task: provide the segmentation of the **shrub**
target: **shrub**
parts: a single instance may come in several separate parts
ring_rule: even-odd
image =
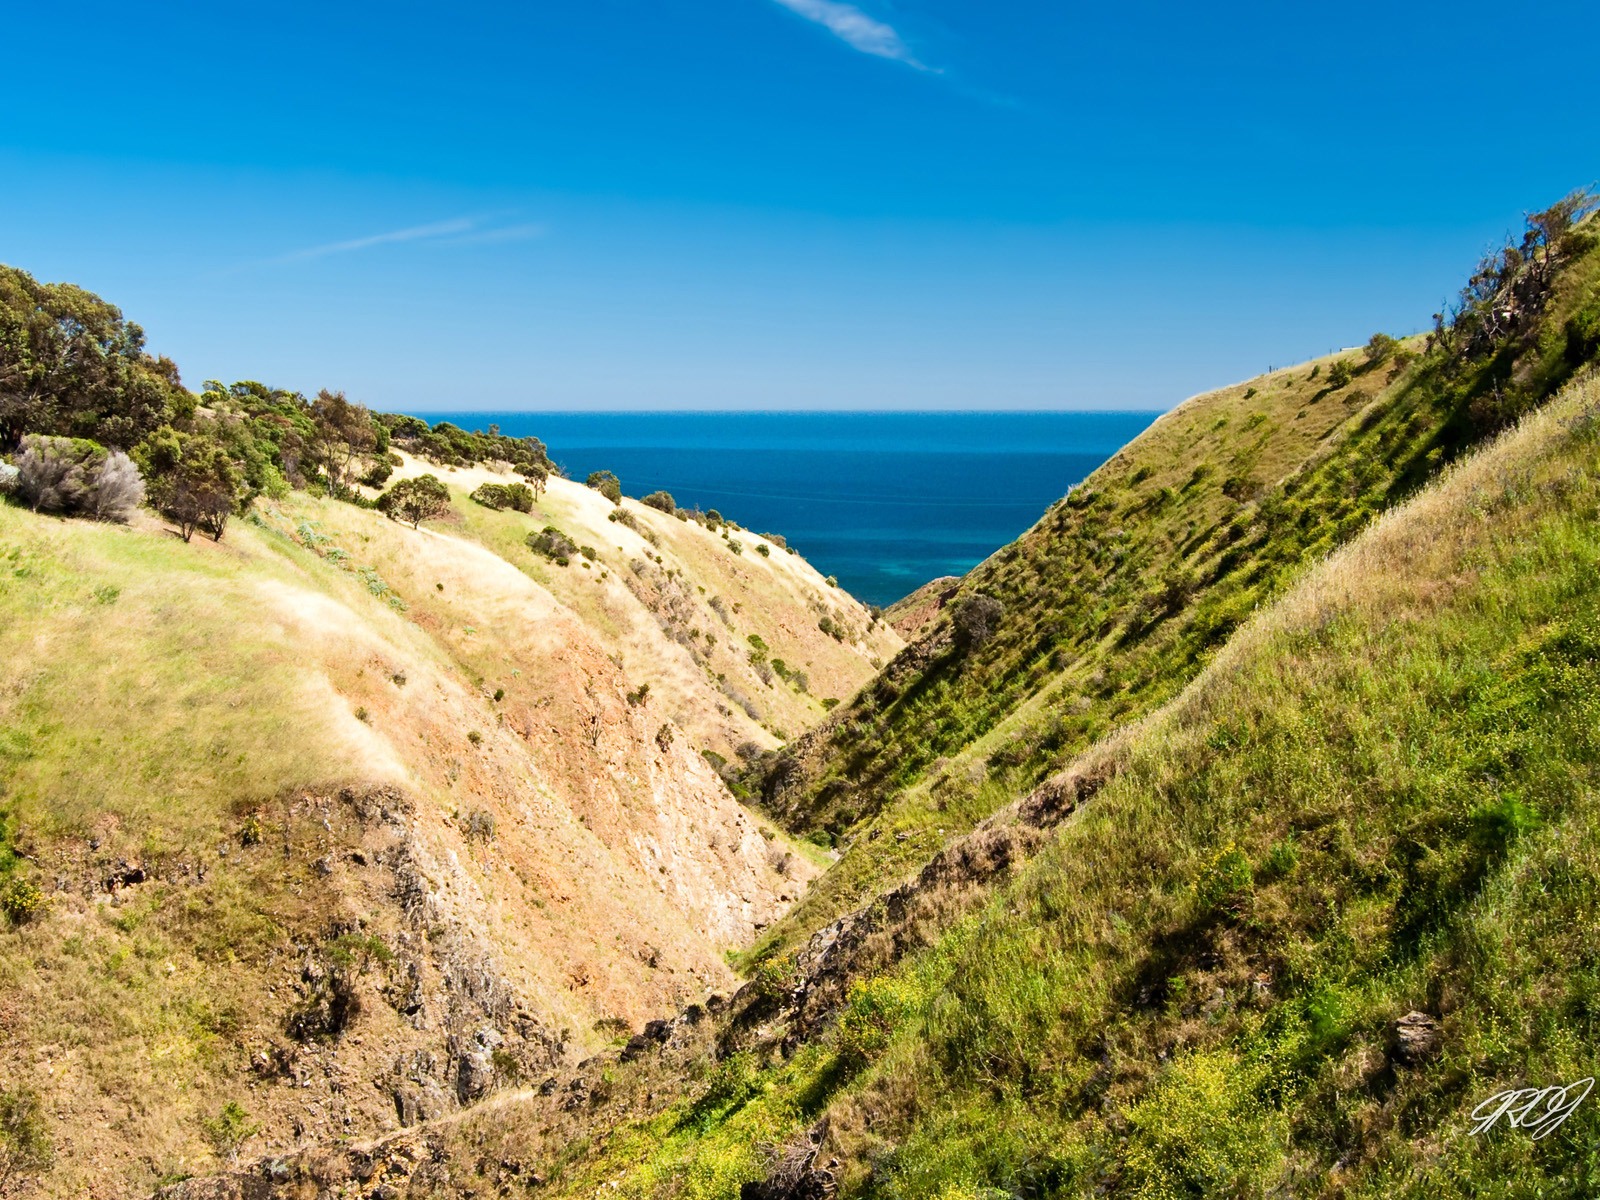
[[[432,426],[417,418],[395,414],[383,414],[376,418],[395,442],[413,453],[437,463],[456,466],[471,465],[481,462],[500,462],[509,464],[533,485],[536,491],[542,491],[552,467],[542,442],[533,437],[513,437],[502,434],[497,425],[490,425],[487,432],[478,431],[468,432],[450,422],[442,421]]]
[[[391,460],[391,456],[384,456],[374,460],[369,468],[360,478],[359,482],[365,486],[377,489],[382,488],[391,476],[395,465]]]
[[[615,504],[620,505],[622,498],[620,479],[613,472],[606,470],[600,470],[591,473],[587,478],[586,482],[587,486],[599,492]]]
[[[881,976],[856,980],[850,987],[848,1003],[838,1022],[837,1044],[840,1055],[847,1065],[855,1067],[863,1066],[875,1059],[886,1049],[895,1032],[917,1013],[921,999],[915,987],[909,980],[896,976]]]
[[[996,599],[980,592],[965,598],[956,606],[953,616],[953,624],[957,642],[966,650],[974,650],[983,645],[993,634],[1004,611],[1003,605]]]
[[[1143,1196],[1268,1195],[1277,1193],[1275,1175],[1288,1147],[1288,1118],[1259,1099],[1268,1082],[1265,1066],[1240,1062],[1227,1052],[1195,1053],[1172,1064],[1146,1097],[1125,1112],[1128,1132],[1124,1154],[1126,1183],[1131,1193]]]
[[[112,451],[106,458],[100,470],[94,491],[93,515],[99,520],[125,523],[131,515],[145,501],[146,485],[137,467],[127,455],[119,451]]]
[[[241,827],[239,834],[239,840],[242,847],[249,847],[260,844],[265,830],[258,814],[251,813],[246,818]]]
[[[1205,908],[1234,907],[1244,899],[1253,888],[1254,878],[1248,858],[1231,842],[1210,859],[1201,870],[1196,886],[1197,898]]]
[[[215,1118],[202,1118],[202,1128],[218,1155],[231,1163],[235,1161],[242,1144],[259,1131],[260,1126],[251,1123],[247,1112],[235,1101],[229,1100]]]
[[[379,500],[377,508],[392,519],[411,523],[414,529],[419,527],[422,520],[437,518],[450,509],[450,495],[448,487],[436,477],[429,473],[414,478],[400,481],[391,487]]]
[[[36,1093],[26,1089],[0,1092],[0,1195],[5,1194],[12,1179],[25,1174],[34,1174],[47,1168],[53,1160],[53,1152],[41,1103]]]
[[[577,545],[555,526],[547,526],[541,531],[529,534],[526,539],[526,543],[531,550],[564,566],[578,551]]]
[[[18,497],[35,511],[95,517],[104,520],[124,521],[144,499],[145,487],[137,468],[125,453],[108,451],[92,441],[31,435],[23,439],[22,451],[17,461],[14,488]]]
[[[678,510],[674,498],[670,493],[663,490],[659,490],[642,498],[641,503],[671,515]]]
[[[469,494],[469,498],[479,504],[496,510],[505,509],[508,505],[505,486],[490,482],[481,485]]]
[[[1329,368],[1328,377],[1329,386],[1335,389],[1346,387],[1353,379],[1355,374],[1355,368],[1352,362],[1346,359],[1336,360]]]
[[[531,512],[535,498],[533,491],[524,483],[514,483],[505,485],[494,483],[484,483],[470,494],[470,498],[481,505],[497,510],[509,508],[519,512]]]
[[[1397,339],[1380,332],[1373,335],[1369,340],[1364,351],[1367,363],[1371,366],[1377,366],[1392,357],[1400,345]]]
[[[13,924],[23,924],[30,920],[45,907],[46,899],[41,889],[26,879],[14,878],[0,893],[0,909]]]
[[[757,543],[755,548],[756,548],[757,553],[763,557],[770,557],[770,548],[764,543]]]
[[[198,528],[220,541],[229,518],[247,502],[246,481],[224,445],[208,432],[187,434],[165,427],[149,436],[135,451],[149,480],[152,503],[162,514],[178,525],[180,534],[187,543]]]

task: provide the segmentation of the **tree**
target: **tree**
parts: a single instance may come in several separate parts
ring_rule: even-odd
[[[616,504],[620,505],[622,497],[621,487],[619,478],[612,472],[608,470],[600,470],[591,473],[586,480],[587,486],[598,491]]]
[[[432,474],[425,474],[414,478],[402,480],[393,485],[378,501],[379,509],[393,519],[411,523],[414,529],[420,526],[421,521],[438,517],[450,509],[450,493],[448,487]]]
[[[1367,363],[1374,367],[1380,365],[1394,355],[1399,346],[1399,342],[1391,336],[1380,332],[1373,335],[1365,347],[1365,355]]]
[[[543,494],[547,487],[549,472],[545,467],[537,464],[531,464],[522,468],[520,472],[527,481],[532,490],[535,500]]]
[[[20,269],[0,266],[0,447],[14,446],[26,432],[90,438],[114,447],[130,447],[151,430],[172,419],[185,393],[171,361],[146,354],[142,328],[125,320],[117,308],[89,292],[69,284],[42,284]]]
[[[378,434],[370,412],[363,406],[350,402],[342,392],[330,392],[324,388],[310,405],[310,414],[316,431],[311,454],[326,477],[330,489],[336,496],[347,489],[363,471],[357,468],[378,449]]]
[[[155,508],[176,524],[183,540],[188,543],[198,528],[220,543],[229,518],[246,503],[246,486],[243,475],[223,444],[208,431],[181,433],[168,427],[147,438],[136,451],[149,482],[150,497]]]

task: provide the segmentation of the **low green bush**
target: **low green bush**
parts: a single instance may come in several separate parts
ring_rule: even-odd
[[[510,509],[526,513],[532,511],[535,498],[534,493],[527,484],[519,483],[505,484],[484,483],[470,494],[470,498],[481,505],[497,510]]]
[[[531,550],[563,566],[567,565],[571,558],[578,553],[578,547],[565,533],[555,526],[546,526],[543,530],[527,535],[526,543]]]
[[[620,480],[616,474],[607,470],[600,470],[591,473],[587,478],[586,485],[602,494],[614,504],[621,505],[622,495]]]
[[[402,480],[392,486],[378,501],[378,509],[392,519],[412,524],[414,529],[423,521],[441,516],[450,509],[450,495],[448,487],[436,477],[429,473],[414,478]]]

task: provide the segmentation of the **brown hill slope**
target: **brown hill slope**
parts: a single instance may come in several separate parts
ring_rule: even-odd
[[[48,1194],[134,1195],[231,1154],[240,1131],[253,1151],[397,1128],[583,1056],[625,1031],[735,983],[724,959],[797,898],[817,867],[736,803],[700,750],[770,733],[744,714],[694,721],[714,682],[616,580],[628,563],[608,553],[545,588],[525,546],[515,566],[472,535],[481,517],[466,500],[439,527],[412,530],[361,509],[293,494],[232,527],[225,541],[181,543],[148,517],[131,529],[49,519],[0,505],[0,660],[0,839],[23,865],[16,877],[43,890],[43,911],[0,933],[0,1073],[6,1094],[36,1093],[56,1154],[39,1186]],[[895,644],[882,628],[853,645],[816,632],[812,606],[851,612],[856,607],[787,555],[779,568],[741,562],[705,576],[741,636],[759,629],[770,648],[843,688],[871,670],[866,647]],[[678,557],[679,530],[667,529],[660,552],[683,591],[701,597],[694,570],[718,547]],[[772,726],[822,708],[791,686],[761,713]],[[573,510],[593,494],[569,484]],[[231,1133],[223,1109],[244,1113]]]

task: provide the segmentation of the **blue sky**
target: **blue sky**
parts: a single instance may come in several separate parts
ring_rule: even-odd
[[[1591,110],[1600,7],[1590,3],[1095,5],[1014,0],[583,0],[577,3],[323,4],[26,5],[8,13],[0,152],[0,261],[88,286],[123,306],[191,382],[249,377],[308,391],[329,385],[382,409],[1166,407],[1188,394],[1388,331],[1417,330],[1520,214],[1600,175],[1600,127]]]

